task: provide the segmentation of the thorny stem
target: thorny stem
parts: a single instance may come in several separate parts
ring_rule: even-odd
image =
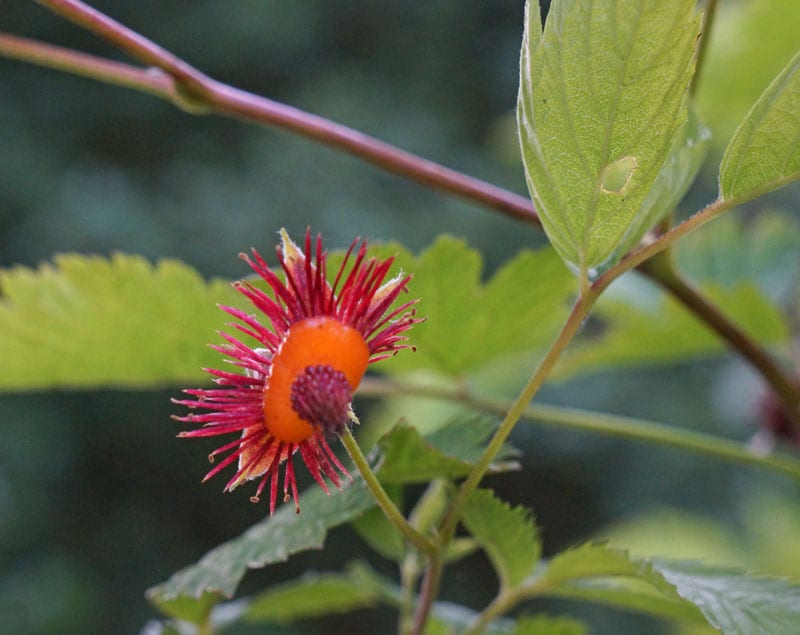
[[[346,427],[341,435],[342,442],[351,458],[364,479],[367,486],[377,503],[388,519],[408,541],[425,554],[431,555],[437,552],[438,546],[428,538],[419,532],[410,525],[383,488],[348,427]]]

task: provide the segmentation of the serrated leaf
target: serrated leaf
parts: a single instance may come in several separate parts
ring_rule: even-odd
[[[584,623],[574,619],[565,617],[552,617],[545,615],[539,615],[531,617],[523,617],[518,620],[511,635],[585,635],[588,631],[587,627]]]
[[[671,297],[662,297],[660,301],[644,303],[620,298],[610,294],[598,302],[594,315],[603,322],[603,334],[579,339],[563,357],[555,371],[554,378],[565,378],[576,374],[635,365],[675,362],[700,355],[718,354],[726,349],[720,338]],[[788,338],[789,328],[780,310],[752,283],[740,283],[731,290],[707,283],[703,290],[726,315],[757,341],[768,343],[783,342]]]
[[[272,588],[266,592],[255,597],[242,617],[242,621],[249,623],[279,622],[283,623],[330,614],[339,614],[374,605],[378,598],[372,589],[359,584],[345,574],[307,574],[299,580],[289,582]]]
[[[720,167],[720,197],[724,199],[739,198],[745,200],[783,186],[800,177],[800,51],[767,88],[746,116],[734,134],[724,154]]]
[[[384,373],[401,373],[419,369],[431,369],[448,376],[461,377],[492,360],[517,351],[545,346],[558,330],[568,311],[568,302],[575,290],[575,282],[551,248],[534,251],[523,250],[507,262],[485,283],[481,282],[482,264],[481,255],[461,241],[447,236],[440,236],[433,245],[416,257],[396,245],[386,245],[375,249],[374,253],[396,256],[397,268],[415,275],[409,286],[411,296],[421,298],[416,311],[427,320],[409,332],[411,343],[417,347],[415,354],[402,354],[385,364],[376,365],[375,369]]]
[[[699,27],[694,0],[663,2],[656,0],[563,0],[552,4],[542,32],[537,3],[527,3],[526,25],[522,43],[518,122],[528,187],[551,243],[570,267],[586,275],[609,264],[627,247],[640,240],[661,210],[655,199],[646,200],[664,168],[674,172],[659,187],[680,175],[667,164],[676,139],[687,120],[686,94],[693,69],[693,55]]]
[[[800,624],[800,585],[781,580],[754,576],[734,569],[713,567],[704,564],[655,560],[652,564],[653,568],[677,589],[678,594],[698,607],[712,625],[726,635],[771,635],[796,633]]]
[[[110,258],[67,254],[55,256],[54,265],[46,264],[36,270],[20,267],[0,271],[0,383],[0,390],[103,386],[143,387],[178,381],[197,381],[203,374],[201,369],[219,356],[205,345],[225,319],[215,305],[219,302],[230,304],[237,302],[236,294],[227,283],[219,281],[207,283],[190,267],[174,260],[161,260],[155,267],[141,257],[118,254]]]
[[[217,547],[208,553],[197,563],[177,572],[167,581],[147,591],[147,597],[156,603],[182,596],[199,597],[206,592],[218,592],[227,597],[232,596],[247,570],[287,560],[292,554],[311,549],[321,549],[328,530],[351,520],[373,506],[375,502],[360,478],[353,483],[327,497],[321,489],[315,487],[303,493],[300,498],[302,513],[296,514],[293,506],[284,506],[272,516],[256,524],[240,536]]]
[[[800,586],[786,581],[750,575],[742,571],[697,563],[633,558],[625,552],[597,544],[587,544],[560,554],[553,558],[541,578],[534,582],[541,587],[546,585],[546,594],[603,603],[673,619],[704,620],[727,635],[773,635],[779,633],[793,633],[800,622]]]
[[[493,423],[483,420],[470,418],[455,421],[428,437],[424,437],[412,426],[401,422],[382,438],[379,444],[384,456],[380,466],[379,477],[383,483],[422,483],[438,477],[452,479],[463,477],[471,471],[475,459],[479,456],[486,438],[494,427]],[[498,455],[491,471],[499,471],[512,468],[516,465],[505,460],[511,451],[508,447]],[[441,444],[443,439],[455,439],[451,445]],[[464,437],[458,442],[454,441],[460,431]]]
[[[462,521],[472,535],[485,550],[499,578],[502,589],[512,588],[533,572],[542,551],[537,529],[528,510],[520,506],[512,507],[507,503],[495,497],[492,491],[487,489],[478,489],[471,494],[463,510]]]

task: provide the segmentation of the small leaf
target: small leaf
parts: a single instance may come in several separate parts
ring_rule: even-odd
[[[379,472],[380,480],[385,483],[422,483],[438,477],[456,479],[465,476],[472,468],[474,459],[479,456],[486,438],[495,425],[484,420],[467,418],[445,426],[447,433],[443,434],[441,430],[424,439],[414,427],[404,423],[397,424],[379,443],[384,455]],[[441,438],[448,438],[456,430],[461,431],[469,443],[455,443],[450,446],[439,445]],[[493,468],[494,472],[514,468],[516,464],[503,462],[511,450],[507,450],[499,454]]]
[[[279,622],[283,623],[330,614],[339,614],[374,605],[378,598],[372,589],[358,584],[346,574],[307,574],[299,580],[289,582],[272,588],[266,592],[255,597],[242,617],[242,621],[249,623]]]
[[[694,65],[693,56],[699,28],[694,1],[602,0],[589,3],[572,0],[553,2],[542,32],[537,2],[526,5],[526,25],[522,43],[518,119],[523,159],[529,190],[551,243],[570,267],[586,275],[609,264],[626,246],[637,243],[663,210],[649,195],[663,170],[676,171],[668,165],[687,121],[687,92]],[[677,180],[675,175],[663,180]]]
[[[357,479],[354,483],[328,496],[320,489],[314,488],[303,493],[300,498],[302,513],[296,514],[293,506],[284,506],[272,516],[253,526],[242,535],[215,548],[195,564],[175,573],[169,580],[147,591],[147,597],[156,604],[181,596],[199,597],[205,592],[218,592],[227,597],[232,596],[246,571],[286,560],[293,554],[305,550],[322,548],[328,530],[351,520],[376,504],[361,479]]]
[[[479,489],[472,493],[464,508],[462,520],[469,531],[484,549],[489,557],[500,579],[501,588],[506,589],[516,586],[525,578],[532,573],[540,556],[541,546],[537,530],[528,510],[521,506],[513,507],[494,496],[491,490]]]
[[[552,617],[545,615],[538,615],[533,617],[523,617],[519,619],[511,635],[584,635],[589,632],[586,625],[580,621],[565,617]]]
[[[736,198],[748,199],[783,186],[800,177],[800,53],[799,51],[760,97],[737,129],[724,154],[720,168],[720,196],[724,199]]]
[[[178,381],[196,381],[203,376],[202,369],[220,356],[205,345],[224,321],[224,314],[215,307],[216,303],[236,304],[238,295],[224,281],[205,283],[196,271],[178,261],[162,260],[155,267],[141,257],[118,254],[109,259],[70,254],[55,256],[54,265],[44,264],[36,271],[22,267],[0,271],[0,373],[0,390],[60,387],[116,386],[143,387]]]
[[[712,625],[726,635],[768,635],[796,633],[800,624],[800,585],[781,580],[754,576],[734,569],[713,567],[705,564],[655,560],[652,567],[677,589],[678,594],[698,607]]]
[[[170,599],[159,596],[154,596],[150,599],[160,612],[167,616],[194,624],[199,626],[205,624],[214,606],[225,598],[221,594],[212,592],[205,592],[199,597],[180,596]]]

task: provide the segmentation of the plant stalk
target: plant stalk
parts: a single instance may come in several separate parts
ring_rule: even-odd
[[[439,548],[435,543],[412,527],[408,522],[383,488],[368,462],[349,428],[346,425],[344,430],[340,436],[343,444],[360,473],[377,503],[388,519],[408,541],[421,551],[430,556],[437,553]]]

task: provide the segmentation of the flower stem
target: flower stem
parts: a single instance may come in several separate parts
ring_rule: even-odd
[[[342,442],[351,458],[364,479],[365,483],[388,519],[401,533],[409,542],[426,554],[430,556],[438,552],[438,546],[431,540],[419,532],[410,525],[386,492],[373,471],[349,428],[345,427],[344,431],[341,435]]]
[[[526,385],[507,411],[504,418],[481,456],[461,486],[442,523],[440,530],[443,544],[447,545],[452,538],[463,508],[469,496],[476,488],[505,442],[516,424],[523,415],[528,405],[542,385],[558,359],[576,334],[599,294],[591,292],[577,299],[562,329]]]

